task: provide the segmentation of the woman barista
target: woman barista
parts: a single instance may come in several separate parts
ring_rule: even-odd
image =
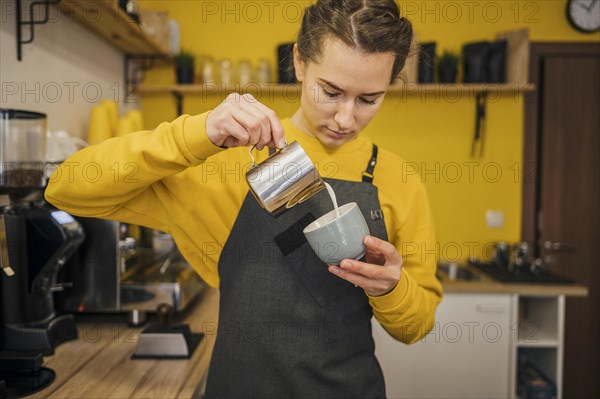
[[[373,315],[392,336],[408,344],[417,341],[432,328],[435,309],[441,298],[441,288],[435,277],[435,258],[422,254],[435,248],[433,225],[425,189],[417,176],[401,176],[402,160],[392,153],[379,149],[360,133],[379,110],[388,86],[403,67],[412,39],[412,28],[392,0],[321,0],[306,9],[294,51],[294,66],[302,88],[300,109],[289,119],[278,120],[275,113],[249,95],[233,94],[211,112],[195,116],[182,116],[151,131],[138,132],[85,149],[72,156],[47,188],[46,198],[56,206],[77,215],[118,220],[169,232],[188,261],[209,284],[220,288],[219,327],[206,385],[206,397],[384,397],[385,389],[381,370],[375,357],[370,322]],[[344,260],[340,267],[323,265],[297,233],[307,225],[308,214],[318,217],[332,208],[330,199],[324,191],[275,218],[266,213],[249,193],[243,174],[249,162],[247,147],[256,145],[255,156],[259,162],[269,157],[267,147],[283,147],[287,141],[298,141],[335,190],[339,203],[356,202],[367,215],[371,235],[365,241],[368,251],[364,261]],[[87,181],[76,167],[91,162],[101,165],[103,174],[97,181]],[[116,166],[123,174],[135,168],[133,175],[119,176],[114,173]]]

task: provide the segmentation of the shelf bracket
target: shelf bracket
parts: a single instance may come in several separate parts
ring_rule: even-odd
[[[159,56],[143,55],[125,55],[124,62],[124,73],[125,95],[124,103],[139,101],[139,93],[138,86],[143,80],[146,72],[154,67]]]
[[[183,94],[180,92],[175,90],[171,92],[176,102],[176,107],[177,117],[181,116],[183,113]]]
[[[18,62],[22,60],[22,46],[25,44],[29,44],[33,42],[35,38],[35,34],[34,25],[43,25],[49,21],[49,6],[52,4],[56,4],[60,2],[60,0],[50,0],[34,1],[29,4],[27,19],[24,19],[22,13],[22,0],[15,0],[16,14],[16,33],[17,55]],[[39,6],[44,6],[44,17],[40,19],[35,19],[35,11]],[[29,38],[24,40],[22,28],[29,25]]]

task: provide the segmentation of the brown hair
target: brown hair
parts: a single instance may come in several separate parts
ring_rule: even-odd
[[[403,68],[410,49],[413,35],[412,24],[405,18],[399,16],[400,12],[395,0],[319,0],[305,10],[297,40],[298,50],[301,60],[316,62],[321,53],[324,38],[328,36],[337,38],[350,47],[368,53],[380,53],[391,52],[395,54],[395,59],[392,70],[391,82],[393,82]]]

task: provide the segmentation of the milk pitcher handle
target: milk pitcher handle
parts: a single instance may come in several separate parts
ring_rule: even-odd
[[[257,166],[256,160],[255,159],[252,153],[252,151],[256,148],[256,144],[255,144],[251,146],[249,150],[249,155],[252,160],[252,164],[251,169]],[[286,144],[283,148],[288,145],[286,141]]]
[[[252,160],[252,164],[251,168],[254,168],[256,166],[256,162],[254,157],[252,153],[256,146],[256,144],[252,145],[249,151],[249,154]]]

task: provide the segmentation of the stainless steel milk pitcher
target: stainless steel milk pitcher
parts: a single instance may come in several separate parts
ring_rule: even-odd
[[[275,217],[297,204],[306,200],[325,187],[324,183],[315,166],[298,142],[294,141],[272,155],[260,164],[256,164],[252,152],[254,145],[250,150],[250,156],[253,162],[251,169],[246,173],[246,179],[255,198],[264,209]]]

